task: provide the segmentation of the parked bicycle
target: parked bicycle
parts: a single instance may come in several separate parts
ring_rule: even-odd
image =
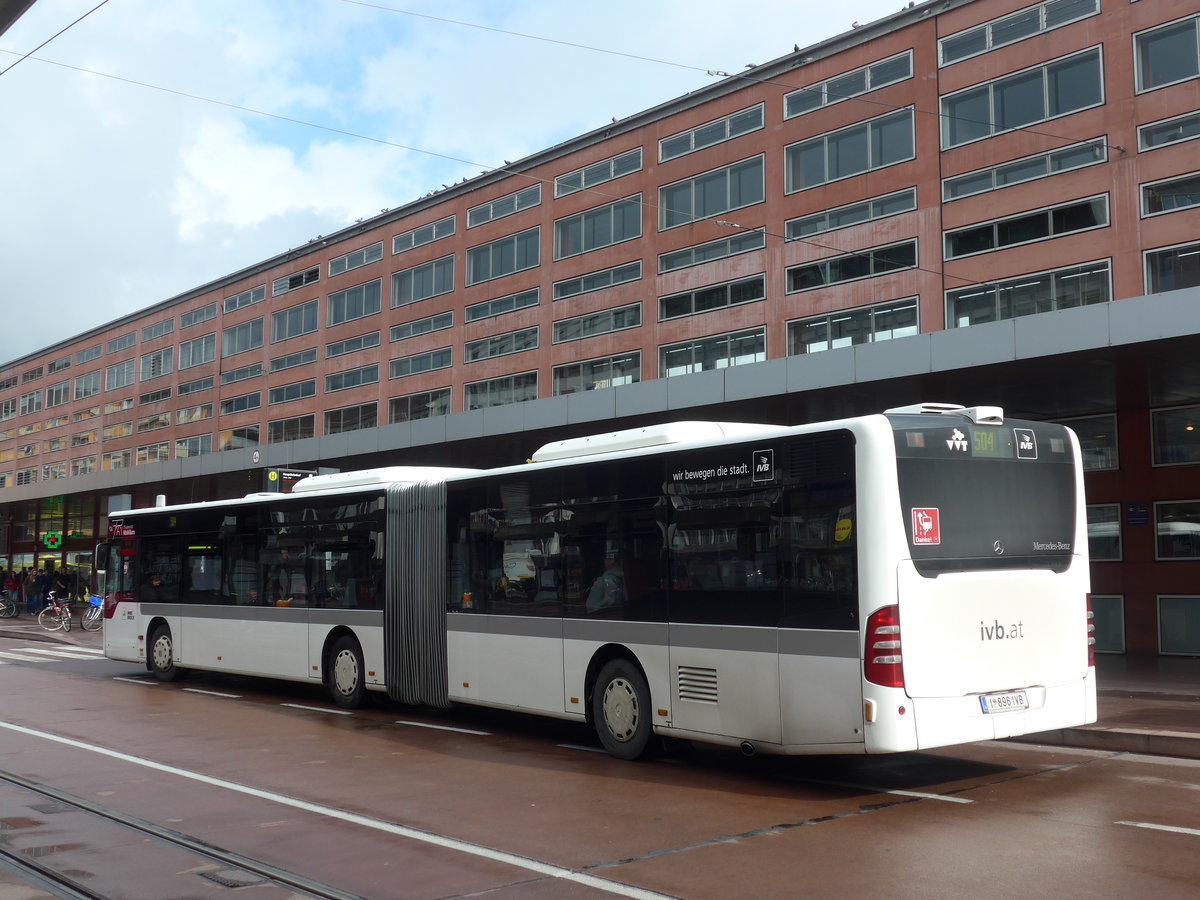
[[[17,616],[18,609],[16,601],[10,596],[8,592],[0,591],[0,618],[8,618]]]
[[[56,631],[61,630],[69,632],[72,626],[72,614],[69,600],[58,601],[55,591],[51,590],[46,593],[47,606],[40,613],[38,617],[38,624],[48,631]]]
[[[103,624],[103,610],[104,602],[103,598],[95,595],[88,595],[86,599],[89,604],[81,616],[81,627],[86,631],[96,631],[100,630]]]

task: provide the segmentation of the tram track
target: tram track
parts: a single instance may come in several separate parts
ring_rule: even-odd
[[[147,846],[169,847],[195,858],[197,864],[189,865],[176,859],[168,867],[176,878],[189,880],[188,896],[196,896],[197,880],[206,878],[215,896],[223,896],[230,889],[258,888],[251,896],[310,897],[320,900],[366,900],[361,896],[247,856],[0,769],[0,788],[7,786],[7,796],[0,796],[0,865],[56,897],[86,900],[112,900],[111,889],[88,882],[105,880],[78,867],[82,855],[99,850],[95,834],[117,827],[123,834],[107,834],[104,844],[111,847],[134,835],[154,841]],[[59,827],[46,827],[46,819],[59,812],[82,813],[84,818],[54,823]],[[157,892],[142,894],[129,890],[129,881],[147,875],[126,873],[126,888],[119,896],[159,896]],[[49,845],[35,843],[39,824],[54,837]],[[21,794],[39,799],[22,803]],[[19,841],[21,833],[30,834],[30,841]],[[30,815],[12,815],[19,808]]]

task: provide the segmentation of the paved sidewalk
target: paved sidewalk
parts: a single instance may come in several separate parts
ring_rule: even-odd
[[[1042,743],[1083,748],[1200,759],[1200,657],[1167,657],[1151,655],[1101,655],[1097,655],[1098,721],[1092,725],[1027,735],[1010,740],[1027,743]],[[102,647],[102,632],[88,633],[79,628],[77,619],[70,633],[48,632],[22,615],[14,619],[0,620],[0,637]]]

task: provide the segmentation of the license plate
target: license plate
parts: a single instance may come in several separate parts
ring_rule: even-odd
[[[980,695],[980,701],[983,713],[988,714],[1008,712],[1027,709],[1029,705],[1026,692],[1022,690],[1009,692]]]

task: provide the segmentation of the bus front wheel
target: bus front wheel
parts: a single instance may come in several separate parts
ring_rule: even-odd
[[[614,659],[605,664],[599,674],[593,690],[592,705],[594,727],[603,746],[610,755],[623,760],[635,760],[645,755],[651,734],[650,696],[646,681],[637,667],[627,659]]]
[[[366,694],[363,657],[358,642],[351,636],[342,636],[334,644],[330,654],[329,689],[334,702],[343,708],[356,709],[363,705]]]
[[[176,681],[181,678],[183,673],[181,669],[175,665],[173,657],[173,641],[171,632],[169,627],[161,624],[152,634],[149,645],[149,659],[151,671],[159,681],[168,682]]]

